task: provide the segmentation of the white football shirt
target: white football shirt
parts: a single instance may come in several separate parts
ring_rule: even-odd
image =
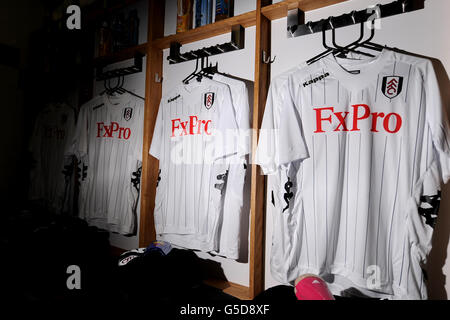
[[[289,216],[281,213],[287,210],[291,210],[293,201],[288,197],[290,193],[296,194],[297,189],[294,184],[290,189],[287,184],[296,176],[299,161],[295,161],[296,166],[290,163],[280,166],[278,158],[280,153],[279,149],[283,144],[279,136],[279,131],[283,115],[284,101],[290,98],[289,94],[288,81],[290,75],[298,70],[307,64],[302,64],[283,73],[272,79],[269,90],[260,131],[259,134],[259,141],[255,157],[255,162],[260,165],[264,174],[268,175],[267,188],[267,201],[266,205],[272,208],[274,213],[272,220],[273,229],[272,236],[272,242],[270,254],[270,270],[273,278],[282,283],[287,283],[288,265],[286,262],[291,248],[290,238],[285,236],[289,233],[286,230],[289,225]]]
[[[160,173],[155,202],[155,225],[158,238],[183,247],[205,251],[218,250],[217,230],[223,204],[225,180],[229,164],[223,159],[238,152],[236,133],[237,126],[229,86],[204,77],[201,81],[193,81],[189,84],[177,86],[161,99],[150,150],[150,154],[159,159]]]
[[[68,204],[70,185],[72,181],[71,177],[62,173],[71,170],[71,157],[64,157],[64,151],[71,135],[75,127],[75,117],[74,110],[66,104],[62,103],[47,105],[38,115],[30,143],[30,149],[35,165],[31,173],[30,181],[29,198],[35,200],[40,199],[44,200],[46,206],[52,213],[61,213],[69,210]],[[69,166],[66,171],[65,165]]]
[[[136,214],[139,192],[142,155],[144,109],[143,101],[125,92],[125,94],[118,96],[98,96],[82,106],[71,148],[67,153],[74,153],[80,161],[81,179],[79,206],[80,215],[91,225],[113,232],[124,234],[132,234],[136,232]]]
[[[251,144],[250,139],[250,112],[248,90],[244,81],[239,80],[216,73],[213,77],[214,80],[228,85],[230,89],[233,107],[236,115],[236,120],[239,130],[239,151],[230,161],[230,165],[227,176],[225,196],[221,224],[219,230],[219,250],[216,254],[232,259],[238,259],[241,236],[241,221],[243,217],[244,197],[244,186],[246,174],[247,162],[246,155],[250,153]]]
[[[288,81],[289,95],[285,100],[279,128],[273,139],[270,134],[259,143],[263,145],[273,140],[278,144],[277,157],[271,161],[260,163],[266,172],[299,160],[300,165],[293,179],[295,189],[288,211],[278,213],[286,216],[284,238],[285,264],[273,272],[280,272],[279,279],[291,282],[302,273],[315,273],[328,280],[334,294],[340,294],[351,286],[371,296],[398,299],[418,299],[427,297],[422,267],[431,248],[431,238],[440,197],[439,184],[448,180],[450,151],[447,115],[442,106],[436,77],[430,61],[385,49],[377,57],[365,60],[338,59],[330,55],[291,74]]]

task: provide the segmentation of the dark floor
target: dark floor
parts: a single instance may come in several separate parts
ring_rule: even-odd
[[[212,302],[217,301],[237,301],[237,299],[224,293],[220,290],[203,284],[203,275],[197,265],[196,255],[191,251],[174,249],[166,256],[156,253],[137,258],[124,266],[118,267],[118,257],[113,254],[109,244],[109,233],[88,225],[82,220],[74,217],[52,215],[35,208],[18,212],[10,212],[2,217],[3,232],[0,236],[0,247],[3,257],[0,270],[4,292],[8,292],[8,299],[12,301],[69,301],[104,301],[110,303],[149,301],[162,305],[184,301]],[[81,289],[69,290],[66,283],[72,273],[68,273],[67,268],[73,264],[80,268]]]

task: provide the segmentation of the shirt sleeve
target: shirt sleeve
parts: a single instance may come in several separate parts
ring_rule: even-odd
[[[161,103],[160,103],[156,121],[149,153],[153,156],[158,159],[160,159],[163,140],[163,120],[164,122],[163,115],[163,107],[162,100],[161,99]]]
[[[239,128],[239,145],[242,150],[240,153],[247,156],[251,151],[251,140],[250,127],[251,129],[250,120],[250,111],[248,91],[246,84],[243,81],[238,101],[239,105],[239,114],[237,114],[237,121]]]
[[[433,143],[435,147],[440,164],[441,170],[441,178],[443,183],[445,183],[449,180],[450,176],[450,129],[447,111],[442,102],[442,99],[436,75],[431,61],[427,61],[424,73],[424,97],[422,103],[425,103],[427,113],[426,111],[427,122],[432,134]]]
[[[292,97],[294,91],[289,89],[288,83],[289,77],[282,80],[277,80],[270,86],[260,133],[257,151],[255,161],[262,169],[264,174],[272,174],[276,172],[280,166],[286,165],[296,160],[301,160],[309,157],[307,147],[302,128],[302,121],[297,108]]]
[[[431,61],[426,61],[424,68],[421,68],[422,83],[421,104],[425,106],[426,110],[426,122],[431,133],[434,149],[434,156],[436,160],[429,166],[421,178],[421,184],[417,189],[415,202],[411,204],[408,223],[409,233],[409,237],[412,249],[411,258],[422,263],[426,263],[428,255],[432,247],[432,237],[435,225],[437,221],[441,197],[441,182],[446,183],[450,176],[450,133],[447,112],[443,105],[438,83],[436,75]]]
[[[289,87],[283,99],[282,111],[280,113],[281,122],[279,136],[279,165],[286,165],[294,161],[301,160],[309,157],[309,154],[306,141],[303,130],[303,123],[299,111],[301,107],[296,104],[296,102],[301,100],[298,96],[298,84],[294,77],[289,77],[289,82],[288,80]]]
[[[73,146],[73,140],[75,135],[76,127],[76,120],[74,108],[68,107],[68,118],[66,127],[66,131],[67,137],[65,142],[64,151],[64,155],[66,156],[70,156],[74,155]]]
[[[218,122],[215,133],[216,137],[215,157],[218,158],[229,156],[238,152],[238,143],[237,138],[238,132],[238,128],[236,120],[236,115],[231,98],[231,93],[228,85],[224,85],[218,91],[221,97],[221,102],[218,108],[219,116],[217,120]]]
[[[279,112],[274,92],[274,87],[271,83],[269,90],[262,122],[259,134],[259,139],[254,162],[260,166],[265,175],[272,174],[277,171],[278,163],[278,148]]]
[[[135,149],[135,159],[142,162],[142,155],[144,128],[144,108],[143,104],[139,104],[139,109],[137,121],[138,121],[136,126],[137,134]]]
[[[89,130],[88,126],[89,122],[88,113],[89,115],[88,105],[81,106],[81,108],[75,128],[71,137],[69,137],[69,141],[66,146],[65,155],[75,155],[79,159],[80,159],[88,154],[88,140]]]

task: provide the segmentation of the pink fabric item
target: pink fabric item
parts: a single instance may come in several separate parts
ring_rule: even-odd
[[[295,284],[295,293],[298,300],[335,300],[333,296],[329,290],[326,282],[319,277],[315,275],[310,274],[306,274],[301,276],[296,279]]]

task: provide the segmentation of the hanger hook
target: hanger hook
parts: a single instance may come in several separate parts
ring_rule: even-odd
[[[332,22],[333,18],[331,15],[328,19],[328,22],[332,30],[333,28],[334,30],[334,26]]]
[[[308,21],[307,24],[306,24],[309,29],[311,33],[313,33],[312,22],[310,21]]]
[[[356,12],[354,9],[351,13],[351,17],[353,21],[353,24],[356,24],[355,14]]]
[[[407,2],[407,0],[403,0],[405,1],[402,1],[402,9],[403,13],[405,13]]]
[[[263,63],[267,64],[271,64],[275,62],[276,56],[272,59],[270,55],[268,58],[266,52],[264,49],[262,53],[263,57],[262,56]]]
[[[119,79],[120,79],[120,84],[119,88],[123,88],[123,86],[125,82],[125,75],[122,74]]]

